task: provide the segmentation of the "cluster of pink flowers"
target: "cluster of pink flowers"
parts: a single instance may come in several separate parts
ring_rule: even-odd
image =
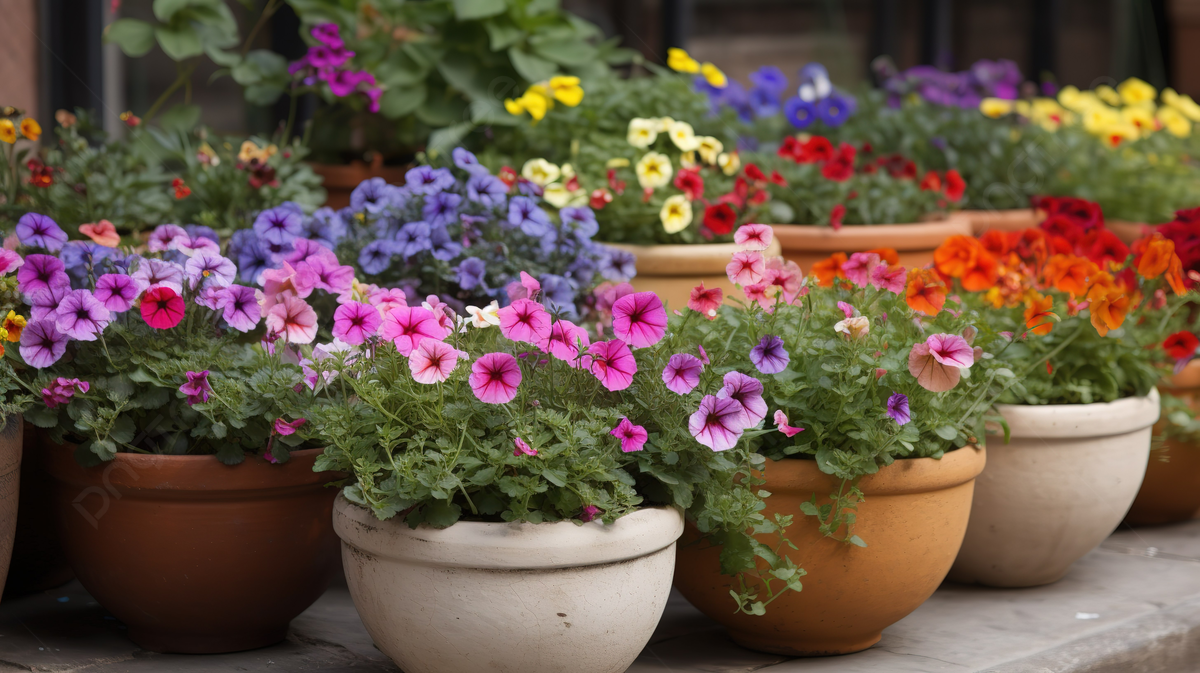
[[[301,75],[303,84],[310,86],[319,81],[325,82],[336,96],[345,97],[357,92],[361,93],[368,99],[368,109],[374,113],[378,112],[382,89],[376,85],[376,79],[368,72],[349,69],[346,65],[355,53],[346,49],[337,24],[325,23],[314,27],[311,33],[317,44],[310,47],[304,56],[289,66],[289,73],[293,76]]]
[[[735,243],[746,248],[735,253],[726,268],[727,275],[731,283],[739,286],[748,302],[756,303],[767,313],[773,312],[776,302],[781,298],[785,304],[794,304],[808,292],[800,268],[793,262],[778,258],[766,259],[762,252],[770,246],[774,234],[768,225],[747,224],[740,227],[735,233]],[[689,307],[711,318],[715,317],[715,311],[722,299],[722,292],[718,289],[705,289],[702,284],[692,291]]]
[[[58,377],[49,387],[42,389],[43,402],[51,409],[55,408],[59,405],[67,403],[77,393],[87,393],[90,389],[90,383],[76,378],[69,379],[62,377]]]
[[[899,264],[888,264],[882,260],[879,254],[872,252],[857,252],[850,255],[846,262],[841,265],[841,269],[847,279],[860,288],[864,288],[869,285],[877,289],[889,291],[900,296],[905,293],[907,278],[907,270]]]

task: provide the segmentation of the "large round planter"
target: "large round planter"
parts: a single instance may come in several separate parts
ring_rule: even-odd
[[[238,466],[225,466],[214,457],[118,454],[112,462],[85,469],[75,461],[73,445],[48,447],[47,467],[55,482],[57,513],[67,558],[84,588],[105,608],[128,627],[128,636],[141,647],[157,652],[212,653],[240,651],[275,644],[286,637],[289,622],[310,606],[326,589],[337,565],[337,539],[330,524],[335,490],[324,485],[342,474],[312,472],[321,449],[295,451],[288,462],[274,465],[252,456]]]
[[[940,460],[925,458],[899,460],[858,482],[866,500],[859,504],[854,532],[869,544],[864,549],[820,535],[815,520],[802,514],[799,505],[816,495],[819,502],[828,502],[828,496],[841,482],[819,471],[814,460],[767,461],[764,489],[770,492],[764,513],[769,520],[777,513],[796,516],[785,535],[799,550],[781,550],[807,571],[801,592],[788,592],[771,603],[762,617],[738,613],[729,591],[735,579],[719,573],[719,547],[710,545],[690,523],[681,539],[675,577],[676,588],[698,609],[727,628],[734,641],[748,648],[780,654],[808,656],[853,653],[880,641],[882,630],[915,610],[937,589],[953,562],[967,525],[975,477],[985,468],[985,450],[969,447],[950,452]],[[773,536],[760,536],[760,540],[775,549],[779,540]]]
[[[1005,232],[1020,231],[1037,226],[1043,218],[1042,214],[1031,208],[1021,209],[985,210],[969,210],[959,211],[959,215],[970,221],[974,235],[978,236],[990,230],[996,230]]]
[[[1128,398],[1109,403],[1066,405],[996,405],[1010,427],[1011,439],[1007,445],[1000,436],[989,436],[989,465],[977,481],[970,523],[960,553],[948,577],[953,581],[1000,587],[1025,587],[1049,584],[1062,578],[1073,563],[1096,547],[1116,529],[1131,505],[1142,482],[1149,455],[1152,427],[1159,416],[1159,396],[1154,390],[1148,397]]]
[[[703,281],[705,288],[717,287],[722,289],[726,297],[743,298],[728,278],[726,268],[735,252],[747,248],[734,244],[656,245],[647,246],[607,243],[606,245],[632,253],[635,257],[637,274],[631,282],[636,291],[654,291],[672,309],[683,310],[689,301],[691,290]],[[774,239],[763,255],[768,258],[781,256],[782,252],[779,242]]]
[[[4,426],[0,431],[0,578],[5,578],[8,572],[17,522],[20,476],[22,457],[23,421],[20,415],[12,415],[6,418]],[[0,594],[4,585],[0,583]]]
[[[647,643],[663,612],[670,589],[676,542],[682,530],[682,516],[672,508],[647,508],[618,519],[614,524],[560,522],[545,524],[460,522],[442,530],[423,526],[412,529],[398,518],[379,522],[371,512],[339,496],[334,511],[334,527],[342,539],[345,574],[357,611],[377,647],[408,673],[527,673],[533,671],[569,671],[573,673],[620,673],[628,668]]]
[[[406,172],[410,166],[383,166],[381,155],[375,154],[371,164],[356,160],[346,165],[308,163],[313,171],[323,179],[323,186],[327,193],[326,205],[336,210],[350,205],[350,195],[357,186],[365,180],[376,177],[381,177],[391,184],[404,185]]]
[[[905,224],[847,225],[838,230],[822,225],[772,225],[776,237],[782,245],[784,258],[797,263],[806,274],[814,264],[837,252],[850,253],[882,248],[891,248],[897,251],[900,264],[909,267],[921,267],[933,262],[933,252],[951,235],[972,235],[971,221],[955,212],[942,220]]]
[[[60,586],[70,581],[75,576],[67,561],[56,524],[52,480],[46,470],[44,432],[26,421],[23,428],[22,457],[20,468],[19,512],[12,549],[12,557],[4,587],[4,597],[9,598],[36,593]]]
[[[1126,518],[1127,522],[1134,525],[1156,525],[1189,520],[1200,514],[1200,443],[1167,440],[1162,451],[1152,452],[1143,483]],[[1166,391],[1187,401],[1194,411],[1200,412],[1200,361],[1193,360],[1183,370],[1160,385]],[[1166,421],[1161,419],[1154,432],[1159,432]]]
[[[1151,225],[1145,223],[1124,221],[1120,220],[1107,220],[1105,226],[1120,238],[1124,243],[1129,244],[1140,238],[1152,234],[1155,228]]]

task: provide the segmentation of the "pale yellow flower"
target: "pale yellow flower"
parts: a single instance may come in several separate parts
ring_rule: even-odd
[[[723,89],[729,84],[726,76],[718,67],[711,63],[706,62],[701,67],[700,71],[710,86],[720,89]]]
[[[682,151],[687,152],[696,150],[699,146],[699,142],[695,134],[692,126],[686,122],[681,121],[677,121],[672,124],[668,130],[668,135],[672,142]]]
[[[1082,94],[1077,87],[1071,85],[1063,87],[1058,93],[1058,100],[1061,105],[1069,109],[1078,111],[1085,105]]]
[[[676,71],[692,74],[700,72],[700,64],[688,54],[685,50],[677,48],[669,48],[667,63],[670,68]]]
[[[474,306],[467,306],[466,309],[470,317],[470,323],[473,327],[482,329],[491,326],[499,326],[500,322],[498,315],[499,306],[497,301],[494,301],[482,308]]]
[[[543,193],[543,200],[555,207],[560,209],[567,206],[571,202],[572,195],[562,183],[556,182],[545,186]]]
[[[561,176],[563,180],[568,181],[576,175],[576,171],[570,163],[567,163],[561,166]]]
[[[997,118],[1011,113],[1014,108],[1012,101],[998,98],[989,97],[982,100],[979,107],[981,113],[990,118]]]
[[[666,199],[660,211],[660,216],[665,232],[673,234],[684,230],[691,222],[693,218],[693,213],[690,201],[683,195],[676,194]]]
[[[535,158],[527,161],[522,168],[522,177],[540,186],[545,186],[557,180],[561,174],[560,168],[556,165],[542,158]]]
[[[629,159],[621,157],[610,158],[606,163],[606,168],[619,168],[628,167],[630,163]]]
[[[723,144],[719,139],[709,136],[698,137],[698,145],[697,149],[703,161],[711,165],[717,164],[718,157],[723,150]]]
[[[1138,78],[1134,77],[1130,77],[1117,86],[1117,92],[1126,105],[1137,105],[1149,102],[1153,102],[1157,96],[1157,92],[1153,86]]]
[[[627,135],[627,140],[631,146],[640,149],[645,149],[654,143],[659,132],[657,120],[653,119],[637,118],[630,120]]]
[[[1095,87],[1094,92],[1104,103],[1115,107],[1122,104],[1121,96],[1111,86],[1105,85]]]
[[[689,151],[681,154],[680,157],[680,167],[686,169],[697,169],[700,165],[696,160],[696,151]]]
[[[1192,131],[1192,122],[1181,112],[1176,107],[1170,106],[1162,106],[1157,113],[1156,118],[1169,133],[1181,138],[1186,138],[1190,136]]]
[[[655,128],[658,133],[667,133],[672,125],[676,122],[673,118],[666,116],[652,119],[655,124]]]
[[[730,176],[735,175],[739,171],[741,166],[739,153],[735,151],[731,152],[718,154],[717,163],[725,175]]]
[[[584,96],[584,92],[580,85],[580,78],[573,76],[557,76],[550,78],[548,85],[549,92],[553,95],[554,99],[570,107],[575,107],[581,102]]]
[[[637,164],[635,168],[639,183],[644,189],[655,189],[667,185],[672,177],[673,169],[669,158],[661,153],[653,152],[648,152]]]
[[[254,141],[247,140],[242,143],[237,156],[239,161],[246,163],[257,159],[259,163],[265,163],[272,156],[277,153],[278,148],[272,144],[260,149]]]

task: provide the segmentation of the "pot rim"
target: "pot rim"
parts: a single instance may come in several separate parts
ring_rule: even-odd
[[[1175,389],[1200,388],[1200,360],[1193,359],[1179,373],[1167,378],[1163,383],[1168,389]]]
[[[1147,396],[1129,397],[1106,403],[1042,405],[996,404],[996,408],[1009,424],[1011,437],[1026,439],[1049,439],[1095,437],[1125,434],[1151,427],[1159,418],[1161,412],[1159,392],[1153,388]]]
[[[630,244],[601,242],[606,246],[628,252],[634,255],[638,273],[656,277],[671,276],[695,276],[699,274],[719,274],[724,276],[732,255],[737,252],[752,249],[747,246],[734,243],[637,245]],[[782,248],[777,236],[773,236],[770,246],[761,253],[767,258],[782,256]]]
[[[955,211],[940,220],[923,222],[867,225],[845,225],[839,231],[823,225],[807,224],[784,224],[772,225],[776,237],[786,249],[793,250],[799,249],[814,252],[848,252],[881,247],[891,247],[900,252],[936,249],[949,236],[959,234],[968,236],[973,234],[971,219]],[[881,239],[895,239],[892,246],[880,244]]]
[[[501,570],[539,570],[608,564],[646,556],[672,546],[683,532],[683,515],[673,507],[647,507],[623,516],[610,525],[595,521],[578,525],[570,521],[534,524],[517,522],[505,523],[461,521],[443,529],[422,525],[414,529],[398,518],[380,521],[367,508],[354,504],[339,493],[334,505],[333,523],[335,531],[346,545],[372,555],[400,562],[463,568]]]
[[[945,453],[941,459],[929,457],[896,459],[891,465],[881,467],[877,473],[863,476],[858,483],[859,489],[867,496],[914,494],[948,489],[973,480],[982,472],[986,464],[986,449],[981,447],[970,445]],[[762,487],[769,492],[786,491],[827,493],[836,488],[840,481],[837,477],[821,472],[815,460],[782,459],[778,461],[768,458],[764,475],[767,481]]]

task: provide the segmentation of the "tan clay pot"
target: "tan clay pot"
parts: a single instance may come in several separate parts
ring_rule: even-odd
[[[803,272],[808,273],[814,264],[837,252],[851,253],[880,248],[894,248],[899,255],[899,263],[907,267],[921,267],[932,262],[934,250],[947,238],[954,235],[972,235],[971,221],[955,212],[942,220],[907,224],[847,225],[836,231],[825,225],[772,225],[776,237],[782,245],[785,258],[798,264]]]
[[[1037,226],[1043,218],[1041,213],[1031,208],[1023,209],[987,210],[969,210],[959,211],[959,215],[970,220],[974,235],[978,236],[990,230],[995,230],[1007,232],[1020,231]]]
[[[1145,223],[1131,222],[1119,220],[1106,220],[1106,227],[1119,237],[1124,243],[1129,244],[1138,239],[1148,235],[1154,231],[1154,227]]]
[[[54,480],[58,519],[67,556],[83,587],[106,609],[127,626],[130,639],[145,649],[158,652],[211,653],[240,651],[274,644],[285,639],[289,622],[323,594],[337,566],[338,542],[332,526],[332,507],[337,491],[325,484],[344,475],[312,472],[321,449],[295,451],[288,462],[277,466],[252,456],[237,466],[225,466],[214,457],[120,454],[109,463],[85,469],[76,462],[74,446],[47,446],[47,467]]]
[[[915,610],[935,591],[949,570],[966,530],[975,477],[985,468],[985,450],[970,447],[950,452],[939,461],[931,458],[903,459],[861,479],[859,486],[866,498],[858,507],[854,532],[869,544],[864,549],[821,536],[814,518],[802,515],[799,505],[816,494],[819,502],[826,501],[841,482],[819,471],[814,460],[767,460],[764,489],[771,493],[763,513],[770,519],[777,513],[796,515],[786,534],[799,551],[783,551],[807,572],[801,593],[789,592],[768,605],[764,617],[737,613],[729,590],[735,580],[719,573],[719,547],[710,546],[689,523],[679,543],[674,584],[701,612],[725,626],[734,640],[747,648],[781,654],[806,656],[842,654],[863,650],[880,640],[882,630]],[[775,548],[778,538],[763,535],[759,539]]]
[[[1159,417],[1159,395],[1154,389],[1149,396],[1121,399],[1111,403],[1060,405],[996,405],[1010,427],[1011,441],[1006,445],[1001,437],[988,435],[989,463],[977,482],[967,535],[948,578],[953,581],[999,587],[1033,587],[1056,582],[1066,574],[1073,563],[1104,541],[1119,526],[1140,487],[1149,456],[1152,426]]]
[[[605,245],[630,252],[636,257],[637,276],[630,282],[637,291],[654,291],[668,306],[668,310],[685,309],[692,289],[702,282],[706,288],[720,287],[728,298],[736,289],[727,277],[726,268],[734,253],[746,247],[733,244],[655,245],[647,246],[607,243]],[[762,253],[767,258],[781,256],[781,248],[778,240],[773,240],[770,247]]]
[[[0,432],[0,578],[6,577],[11,558],[17,521],[21,462],[22,457],[23,421],[19,414],[7,417],[4,427]],[[0,579],[0,594],[3,590],[3,580]]]
[[[1200,445],[1169,440],[1165,444],[1165,450],[1152,452],[1143,483],[1125,521],[1135,525],[1155,525],[1190,520],[1200,514]],[[1177,375],[1172,377],[1160,387],[1171,394],[1186,400],[1194,411],[1200,412],[1200,361],[1193,360]],[[1158,432],[1165,421],[1161,421],[1154,429]]]
[[[313,171],[323,179],[323,186],[327,193],[326,205],[336,210],[350,205],[350,196],[353,191],[362,181],[375,177],[383,177],[389,184],[404,185],[405,175],[410,166],[395,167],[382,165],[382,155],[375,154],[370,164],[356,160],[347,165],[337,165],[314,163],[309,164]]]

